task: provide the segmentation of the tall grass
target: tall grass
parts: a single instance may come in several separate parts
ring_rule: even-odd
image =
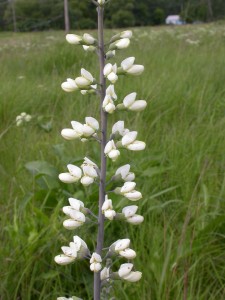
[[[225,95],[224,79],[225,27],[223,23],[202,26],[143,28],[134,30],[136,40],[127,52],[120,52],[119,61],[134,53],[137,62],[145,65],[146,71],[141,78],[122,79],[115,87],[121,101],[128,92],[137,91],[138,97],[148,100],[148,108],[141,115],[130,113],[125,114],[125,126],[131,129],[139,128],[139,138],[147,142],[147,151],[134,155],[123,151],[118,162],[109,165],[110,172],[123,163],[131,162],[132,170],[137,173],[138,185],[144,196],[140,202],[141,210],[145,218],[144,224],[138,228],[110,222],[106,227],[106,245],[117,239],[129,236],[138,255],[135,261],[136,268],[143,271],[143,279],[136,285],[121,282],[115,283],[112,295],[117,299],[175,300],[186,299],[212,300],[225,298],[225,207],[224,203],[225,189],[224,165]],[[97,187],[85,189],[80,185],[67,186],[58,182],[56,174],[63,171],[67,162],[78,162],[86,155],[98,161],[99,155],[96,145],[65,142],[59,134],[61,129],[69,126],[71,120],[83,121],[86,115],[98,117],[98,101],[93,97],[81,97],[78,93],[68,94],[61,90],[60,85],[66,78],[78,76],[81,66],[85,67],[96,75],[96,57],[66,43],[62,32],[47,32],[30,34],[0,34],[1,87],[0,92],[0,144],[1,205],[0,300],[54,299],[61,295],[75,295],[92,300],[92,274],[88,270],[88,263],[77,262],[71,266],[61,267],[56,265],[53,260],[62,246],[70,241],[73,233],[63,229],[61,207],[66,204],[68,195],[74,195],[92,207],[97,195]],[[14,119],[23,111],[32,114],[34,119],[23,127],[15,127]],[[96,229],[90,226],[87,230],[83,228],[74,233],[84,237],[91,248]],[[31,173],[27,163],[33,161],[43,161],[43,170]],[[112,195],[117,210],[129,202]],[[112,122],[124,118],[124,112],[111,116]],[[113,32],[107,31],[109,37]]]

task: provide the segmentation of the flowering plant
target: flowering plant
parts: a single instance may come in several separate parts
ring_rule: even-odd
[[[108,50],[104,44],[103,23],[103,14],[105,5],[108,1],[103,0],[91,1],[97,6],[98,18],[98,39],[86,33],[82,36],[67,33],[66,40],[73,45],[82,45],[85,51],[96,51],[99,58],[100,77],[98,83],[91,73],[82,67],[80,76],[74,79],[68,78],[61,86],[64,91],[69,92],[80,91],[82,95],[95,94],[100,97],[100,122],[92,116],[86,117],[84,124],[77,121],[71,121],[72,128],[63,129],[61,133],[66,140],[75,140],[79,139],[83,142],[93,139],[100,143],[100,164],[95,163],[89,158],[85,157],[82,166],[67,165],[68,172],[59,174],[59,178],[62,182],[71,184],[79,182],[86,187],[96,182],[99,186],[99,191],[97,225],[98,226],[97,241],[94,251],[90,250],[85,242],[79,237],[75,235],[68,246],[62,246],[62,254],[55,256],[55,262],[61,265],[67,265],[79,259],[90,259],[90,269],[94,274],[94,300],[100,300],[102,286],[111,284],[115,279],[121,279],[126,281],[135,282],[141,279],[142,273],[134,270],[134,264],[129,262],[121,264],[118,270],[113,270],[112,262],[114,257],[123,258],[133,262],[137,254],[130,246],[131,242],[129,238],[120,239],[112,243],[104,257],[102,256],[104,240],[104,224],[106,220],[112,221],[116,219],[137,225],[143,222],[144,218],[137,214],[138,206],[132,205],[124,207],[121,213],[114,210],[112,199],[109,199],[106,180],[106,163],[108,158],[114,162],[119,159],[121,149],[126,149],[132,151],[140,151],[145,149],[145,142],[137,140],[138,131],[131,131],[124,127],[124,121],[120,120],[113,125],[110,136],[107,135],[107,122],[109,116],[119,110],[126,110],[136,112],[144,110],[147,104],[145,100],[136,100],[137,94],[133,92],[126,96],[121,103],[116,104],[118,97],[115,91],[115,84],[122,75],[138,76],[144,71],[144,66],[135,64],[135,57],[129,57],[123,60],[120,65],[108,63],[105,61],[115,56],[117,51],[128,48],[133,33],[128,29],[115,35],[110,39]],[[118,168],[110,181],[117,182],[124,182],[122,186],[117,187],[111,192],[136,202],[142,198],[141,192],[136,190],[135,175],[131,170],[131,166],[127,164]],[[62,223],[66,229],[73,230],[88,223],[89,217],[96,215],[87,208],[82,200],[69,198],[69,206],[64,206],[63,211],[68,218]],[[61,296],[57,299],[68,299]],[[79,299],[74,296],[70,299]]]

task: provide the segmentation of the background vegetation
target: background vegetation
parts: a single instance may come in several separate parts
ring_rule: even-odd
[[[131,129],[138,128],[140,140],[146,140],[147,151],[136,154],[124,152],[118,162],[108,165],[111,174],[123,163],[131,162],[132,169],[137,175],[137,185],[145,197],[139,202],[141,212],[145,217],[145,223],[138,228],[107,222],[105,246],[117,239],[129,236],[138,255],[135,261],[136,268],[143,271],[143,278],[138,284],[116,283],[112,293],[117,299],[176,300],[185,299],[212,300],[225,298],[225,207],[224,200],[225,192],[224,157],[225,99],[224,77],[225,27],[223,23],[214,25],[134,29],[134,39],[130,48],[119,54],[118,61],[133,54],[137,62],[145,65],[146,70],[141,78],[131,78],[119,81],[115,87],[121,101],[128,92],[137,91],[140,98],[148,100],[148,108],[140,115],[133,113],[120,113],[112,115],[110,123],[125,118],[125,126]],[[85,155],[98,162],[99,151],[95,144],[82,144],[78,141],[66,142],[60,135],[60,129],[70,126],[70,120],[82,121],[87,114],[98,118],[98,100],[94,97],[84,97],[77,93],[69,94],[62,91],[59,85],[68,77],[76,78],[82,65],[98,77],[96,55],[83,52],[81,48],[67,44],[62,32],[20,33],[21,34],[1,33],[0,38],[0,62],[1,66],[0,113],[0,175],[1,179],[0,192],[1,196],[0,235],[1,242],[0,255],[1,266],[0,275],[0,299],[5,300],[52,300],[61,295],[76,295],[90,300],[92,292],[90,286],[93,275],[88,269],[90,263],[81,261],[69,266],[57,266],[54,262],[54,256],[60,253],[60,247],[70,241],[73,234],[78,234],[93,248],[93,239],[96,233],[94,226],[86,226],[74,232],[69,232],[62,227],[64,216],[61,210],[71,195],[84,201],[88,207],[93,207],[97,197],[97,186],[85,189],[80,185],[66,185],[59,182],[58,173],[63,172],[69,162],[79,164]],[[15,119],[23,110],[33,116],[32,121],[21,127],[16,127]],[[117,210],[131,202],[111,195]],[[114,31],[108,30],[107,37],[111,36]]]
[[[184,20],[191,23],[194,21],[203,21],[203,22],[221,19],[225,18],[225,4],[224,0],[138,0],[112,0],[108,5],[106,16],[106,26],[110,28],[118,28],[130,26],[140,26],[164,24],[166,16],[172,14],[180,14]],[[18,31],[37,31],[49,29],[64,29],[63,0],[0,0],[0,29],[5,30],[13,30],[13,7],[15,12],[15,17]],[[96,28],[96,15],[90,0],[68,0],[69,6],[70,21],[71,29],[79,29]]]

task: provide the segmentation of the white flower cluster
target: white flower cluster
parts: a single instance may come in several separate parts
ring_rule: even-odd
[[[59,255],[54,258],[55,262],[60,265],[65,265],[69,264],[73,262],[77,259],[81,259],[85,257],[89,254],[89,250],[86,243],[78,236],[74,236],[73,238],[73,242],[71,242],[70,241],[69,246],[70,247],[66,246],[61,247],[63,254]]]
[[[85,157],[84,160],[83,165],[82,163],[81,168],[71,164],[68,164],[67,167],[69,172],[59,174],[59,178],[62,182],[67,183],[73,183],[79,181],[85,186],[87,186],[93,183],[94,181],[98,176],[98,174],[96,170],[98,169],[97,165],[89,159]]]
[[[68,219],[63,222],[63,226],[67,229],[72,230],[77,228],[83,225],[84,224],[86,220],[85,215],[83,212],[85,212],[84,205],[85,204],[81,201],[77,199],[71,198],[67,199],[69,200],[70,206],[65,206],[63,207],[63,211],[66,215],[70,217],[70,219]]]
[[[79,139],[84,142],[85,141],[89,138],[95,136],[97,131],[99,130],[99,124],[97,120],[95,118],[91,117],[86,117],[85,120],[86,123],[85,124],[81,124],[80,122],[75,121],[71,121],[72,129],[68,128],[64,129],[61,131],[61,135],[66,139],[68,140]]]
[[[20,126],[24,123],[29,122],[32,118],[32,116],[24,112],[21,113],[21,114],[16,117],[16,126]]]
[[[65,91],[68,92],[72,92],[78,90],[80,90],[82,94],[93,93],[95,93],[97,86],[95,83],[95,80],[91,73],[83,68],[81,70],[81,76],[74,78],[76,79],[67,78],[67,81],[66,81],[61,84],[61,88]]]

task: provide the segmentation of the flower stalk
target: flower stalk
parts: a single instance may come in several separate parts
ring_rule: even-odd
[[[102,6],[98,6],[98,53],[99,57],[100,79],[100,110],[101,120],[100,124],[101,132],[101,166],[100,175],[99,196],[99,200],[98,211],[99,209],[98,218],[98,227],[97,240],[96,253],[100,255],[102,254],[103,245],[104,237],[104,214],[102,214],[102,209],[101,209],[105,199],[106,171],[106,157],[104,153],[105,146],[107,142],[107,113],[103,110],[102,105],[105,97],[106,89],[106,80],[103,73],[104,68],[105,64],[104,39],[104,35],[103,31],[104,27],[103,25],[104,9]],[[101,287],[100,272],[94,272],[94,300],[100,300]]]

